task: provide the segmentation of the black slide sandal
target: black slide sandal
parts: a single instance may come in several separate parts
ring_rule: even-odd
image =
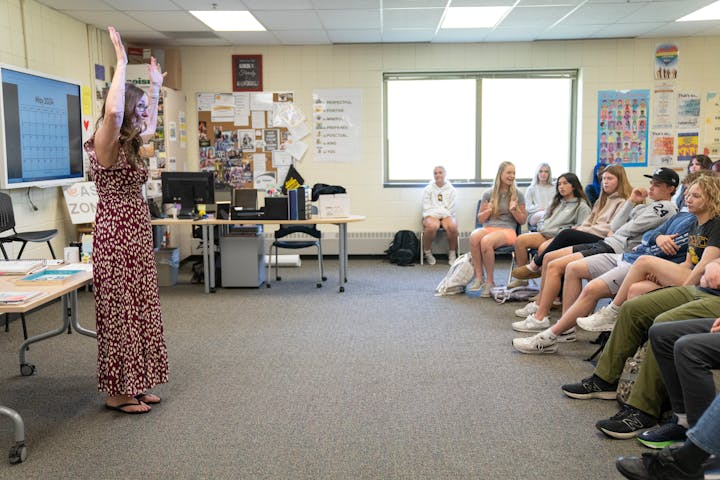
[[[131,411],[123,410],[124,407],[131,406],[141,405],[143,403],[138,400],[137,403],[133,402],[124,403],[119,405],[112,406],[112,405],[105,404],[105,408],[112,410],[117,411],[121,413],[128,414],[144,414],[149,412],[151,410],[139,411]]]

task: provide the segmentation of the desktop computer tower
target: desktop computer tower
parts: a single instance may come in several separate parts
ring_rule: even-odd
[[[220,238],[221,282],[223,288],[230,287],[252,287],[256,288],[262,285],[266,279],[265,248],[262,229],[255,225],[254,232],[249,232],[245,229],[234,235],[231,230],[222,234]]]

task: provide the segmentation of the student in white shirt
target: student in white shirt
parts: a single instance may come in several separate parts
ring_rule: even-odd
[[[457,257],[458,237],[458,230],[456,218],[456,190],[446,178],[446,169],[442,166],[436,166],[433,171],[433,180],[425,187],[422,206],[423,210],[423,252],[426,262],[430,265],[434,265],[436,260],[431,251],[432,243],[440,226],[446,231],[449,247],[448,261],[452,265]]]

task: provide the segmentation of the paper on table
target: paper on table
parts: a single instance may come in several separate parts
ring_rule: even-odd
[[[59,270],[76,270],[74,271],[80,270],[92,272],[92,266],[94,266],[90,263],[73,263],[58,269]]]

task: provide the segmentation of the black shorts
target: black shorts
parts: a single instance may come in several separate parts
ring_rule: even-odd
[[[573,253],[581,253],[583,257],[587,257],[600,254],[609,253],[615,253],[612,247],[602,240],[598,242],[578,244],[573,246]]]

